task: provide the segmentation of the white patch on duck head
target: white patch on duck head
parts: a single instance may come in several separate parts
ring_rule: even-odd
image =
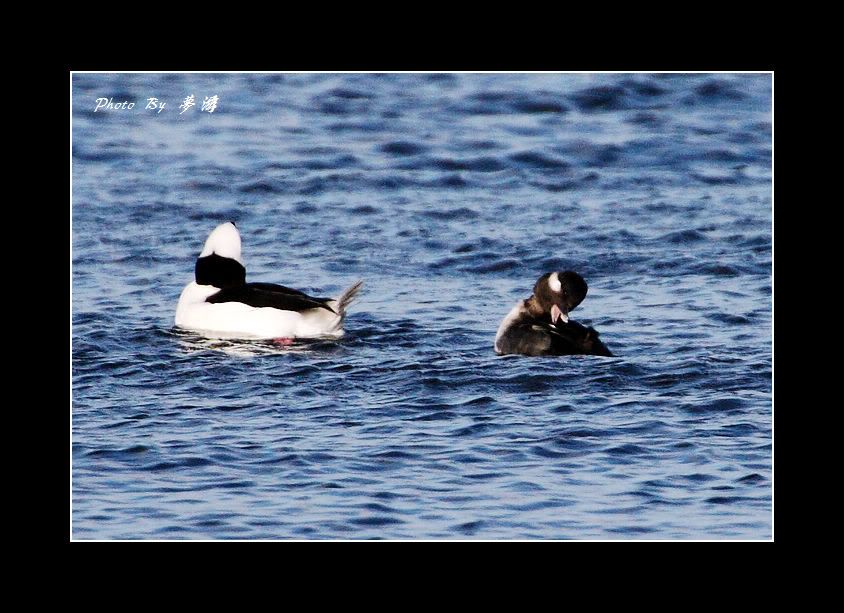
[[[207,238],[202,251],[199,256],[200,258],[216,254],[221,257],[233,259],[243,265],[241,258],[241,240],[239,232],[233,222],[227,222],[216,227]]]
[[[562,288],[560,280],[557,272],[553,272],[548,279],[548,283],[551,290],[557,293],[560,293]]]

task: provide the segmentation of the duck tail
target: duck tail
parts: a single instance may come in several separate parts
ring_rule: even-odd
[[[363,284],[363,280],[359,280],[343,292],[336,300],[336,312],[341,315],[345,315],[346,308],[356,297]]]

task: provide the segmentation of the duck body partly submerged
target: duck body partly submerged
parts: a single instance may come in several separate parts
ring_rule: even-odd
[[[532,317],[523,303],[517,304],[499,328],[495,343],[495,350],[499,355],[520,354],[531,356],[552,355],[571,355],[580,354],[612,357],[612,353],[600,339],[598,333],[594,328],[585,326],[571,319],[567,322],[558,321],[556,324]]]
[[[516,304],[500,324],[493,347],[498,355],[517,354],[532,356],[557,355],[593,355],[612,357],[612,353],[600,339],[598,332],[592,327],[585,326],[568,318],[568,313],[582,301],[588,290],[586,283],[576,272],[545,273],[537,282],[532,296]]]
[[[187,285],[181,293],[175,316],[175,326],[215,338],[260,339],[337,338],[344,334],[343,324],[347,308],[358,292],[363,282],[357,282],[336,298],[322,298],[310,296],[301,291],[271,283],[245,283],[246,271],[240,256],[240,235],[232,222],[218,226],[209,236],[195,266],[195,280]]]

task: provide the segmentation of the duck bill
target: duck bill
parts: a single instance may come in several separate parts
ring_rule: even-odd
[[[568,323],[569,319],[567,313],[562,310],[556,305],[552,305],[551,309],[551,313],[552,323],[556,324],[558,320],[562,320],[564,323]]]

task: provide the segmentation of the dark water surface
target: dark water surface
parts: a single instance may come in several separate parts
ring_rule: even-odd
[[[325,75],[78,75],[73,76],[72,529],[74,539],[317,538],[770,539],[772,532],[771,262],[771,79],[770,75]],[[321,295],[335,294],[360,277],[367,284],[347,319],[345,339],[278,348],[261,343],[212,342],[172,329],[176,303],[209,230],[228,219],[238,222],[249,279],[282,283]],[[498,358],[491,349],[498,323],[544,271],[576,269],[590,282],[589,295],[572,317],[596,327],[618,357]],[[93,111],[98,96],[137,102],[133,111]],[[160,115],[142,109],[150,96],[168,103]],[[205,96],[220,96],[214,114],[198,110]],[[192,93],[199,104],[180,116],[177,106]]]

